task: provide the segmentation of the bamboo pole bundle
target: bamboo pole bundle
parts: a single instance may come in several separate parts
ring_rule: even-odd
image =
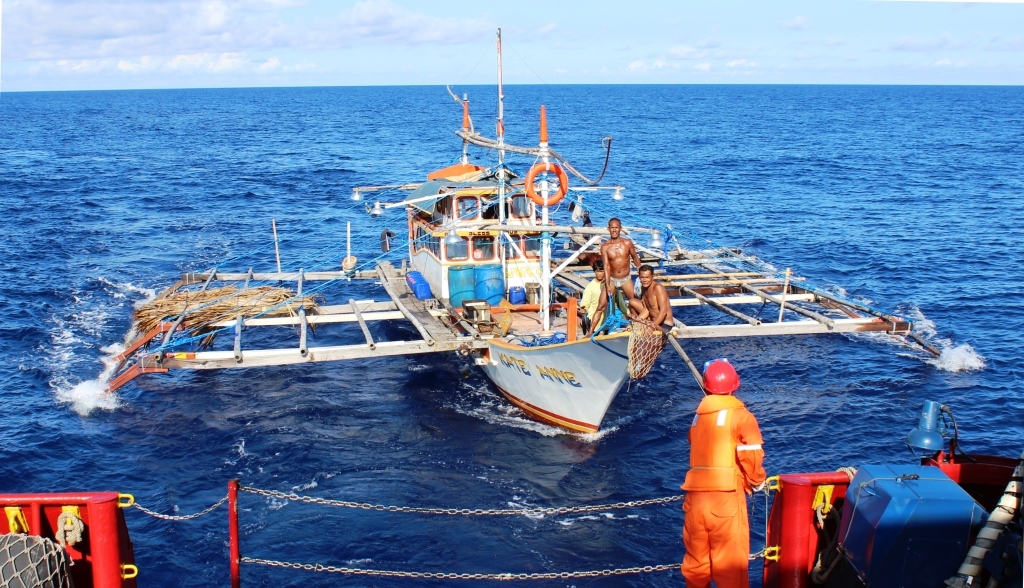
[[[295,315],[300,307],[311,313],[317,312],[320,306],[314,296],[291,300],[295,295],[293,291],[286,288],[268,286],[240,289],[233,286],[196,291],[178,291],[166,297],[157,299],[136,309],[134,316],[136,332],[145,333],[159,326],[160,322],[185,314],[185,323],[191,327],[195,336],[216,331],[215,323],[228,317],[279,316]],[[212,344],[212,337],[202,341],[204,348]]]

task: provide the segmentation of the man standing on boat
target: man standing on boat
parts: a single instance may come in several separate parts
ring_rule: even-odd
[[[654,270],[652,266],[646,264],[639,267],[638,273],[642,288],[642,300],[649,313],[648,320],[661,327],[664,332],[668,333],[674,326],[673,315],[668,294],[666,288],[654,278]]]
[[[600,249],[604,266],[606,270],[605,287],[609,296],[615,293],[615,289],[621,289],[626,298],[626,302],[631,304],[636,299],[632,282],[630,262],[634,263],[637,268],[641,267],[641,262],[633,242],[629,239],[620,236],[622,227],[621,222],[618,218],[611,218],[608,223],[608,228],[610,239],[602,244]]]
[[[739,388],[740,378],[733,368],[724,358],[705,363],[703,379],[707,395],[700,404],[689,430],[690,466],[682,488],[686,493],[682,507],[684,512],[683,540],[686,551],[680,568],[689,588],[710,588],[712,579],[719,587],[748,588],[749,526],[746,501],[747,494],[763,490],[766,478],[763,462],[762,436],[756,419],[733,394]]]
[[[631,262],[638,268],[642,265],[633,242],[629,239],[620,236],[622,227],[619,219],[613,218],[608,221],[608,228],[610,239],[600,246],[601,260],[605,268],[604,289],[600,297],[597,314],[601,313],[609,304],[609,300],[615,297],[618,292],[622,292],[623,297],[621,310],[625,314],[631,311],[636,318],[647,318],[647,309],[640,300],[636,298],[634,287],[631,277]]]

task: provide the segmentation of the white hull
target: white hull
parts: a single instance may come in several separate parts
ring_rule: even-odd
[[[535,418],[563,427],[582,432],[597,432],[605,414],[627,375],[627,358],[628,332],[617,335],[598,337],[593,341],[586,339],[564,344],[530,348],[511,345],[498,341],[489,342],[489,362],[481,368],[507,398]]]

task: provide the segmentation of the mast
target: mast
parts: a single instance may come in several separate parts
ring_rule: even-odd
[[[551,327],[550,322],[551,282],[550,270],[551,248],[551,237],[549,232],[543,231],[541,241],[541,273],[542,277],[541,296],[541,316],[544,331],[549,331]],[[542,162],[546,165],[550,162],[548,147],[548,137],[545,105],[541,105],[540,112],[539,144]],[[545,203],[542,209],[542,225],[546,227],[549,223],[549,208],[547,204],[550,193],[550,183],[545,179],[540,182],[541,188],[541,194]]]
[[[503,89],[502,55],[501,38],[501,28],[497,29],[497,72],[498,94],[497,114],[496,133],[498,144],[499,188],[499,220],[503,225],[505,221],[505,181],[504,160],[505,152],[503,148],[504,144],[504,121],[503,102],[504,98]]]
[[[504,158],[505,152],[503,148],[504,144],[503,99],[502,59],[501,38],[501,28],[497,29],[497,72],[498,96],[496,133],[498,144],[498,180],[499,202],[499,224],[504,225],[506,221],[505,195],[506,191],[506,175],[504,167]],[[502,269],[502,273],[507,284],[508,272],[503,239],[509,238],[503,230],[498,236],[498,248]]]

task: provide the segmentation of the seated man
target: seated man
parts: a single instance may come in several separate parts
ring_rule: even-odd
[[[605,280],[605,274],[603,261],[598,259],[591,264],[596,277],[586,287],[582,295],[580,305],[582,312],[583,328],[583,332],[589,332],[594,317],[597,312],[599,306]]]
[[[655,324],[660,326],[664,332],[668,333],[674,327],[674,319],[667,290],[659,281],[655,280],[653,267],[645,264],[639,267],[639,277],[642,287],[642,299],[644,304],[649,312],[649,320]]]

